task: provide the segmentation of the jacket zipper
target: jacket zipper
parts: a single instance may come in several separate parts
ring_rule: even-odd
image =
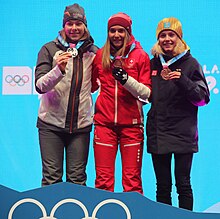
[[[115,80],[115,109],[114,120],[114,124],[117,125],[117,118],[118,114],[117,116],[118,109],[117,105],[118,107],[118,100],[117,96],[118,92],[118,87],[117,80]]]
[[[76,70],[75,72],[76,76],[76,82],[74,90],[74,92],[72,100],[71,114],[70,127],[70,133],[72,133],[73,124],[74,112],[74,107],[76,95],[76,91],[78,83],[78,73],[77,69],[79,69],[79,63],[77,59],[77,68],[75,69],[73,66],[73,77],[74,75],[74,70]],[[78,60],[78,57],[77,58]]]

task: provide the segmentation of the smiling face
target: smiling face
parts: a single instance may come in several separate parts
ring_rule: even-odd
[[[176,46],[179,38],[175,32],[170,30],[166,30],[162,31],[159,35],[159,39],[158,37],[159,43],[159,44],[164,52],[165,54],[170,55],[174,55],[174,49]]]
[[[66,22],[64,28],[65,33],[70,42],[77,43],[83,36],[85,32],[85,27],[83,22],[78,20],[70,20]]]
[[[110,41],[115,48],[118,49],[122,48],[123,46],[126,35],[126,31],[125,28],[119,25],[117,25],[110,27],[110,28],[108,32],[108,36]]]

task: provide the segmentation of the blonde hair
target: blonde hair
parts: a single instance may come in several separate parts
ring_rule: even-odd
[[[190,49],[188,45],[182,40],[178,37],[176,46],[175,47],[173,51],[173,55],[175,56],[185,51],[185,50],[189,50]],[[163,55],[165,54],[160,45],[159,44],[159,39],[154,45],[151,50],[151,54],[154,56],[158,57],[159,54],[163,54]]]
[[[90,37],[90,33],[88,29],[84,23],[82,21],[82,23],[84,27],[84,34],[80,40],[84,40]],[[60,34],[65,41],[66,41],[66,35],[64,29],[64,27],[60,32]]]
[[[111,61],[110,55],[111,55],[110,53],[111,49],[111,45],[108,35],[107,38],[105,45],[103,46],[102,61],[102,65],[103,69],[110,69]],[[126,34],[124,40],[124,42],[122,48],[121,48],[117,51],[116,52],[114,55],[115,57],[118,56],[124,56],[125,54],[126,45],[130,42],[131,38],[129,34],[125,28],[124,29],[126,30]]]

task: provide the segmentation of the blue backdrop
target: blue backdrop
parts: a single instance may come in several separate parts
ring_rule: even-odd
[[[23,0],[19,1],[11,0],[2,0],[0,9],[1,21],[1,30],[0,39],[1,43],[0,62],[1,75],[0,80],[0,128],[1,132],[0,139],[0,184],[19,191],[23,191],[40,187],[41,183],[41,163],[36,123],[39,101],[39,97],[34,89],[33,82],[34,70],[38,52],[43,44],[54,39],[62,26],[63,11],[66,5],[74,4],[74,1],[65,0],[37,0]],[[220,115],[219,94],[220,42],[220,24],[219,20],[220,0],[187,0],[183,1],[179,0],[174,1],[170,0],[139,0],[135,1],[131,0],[112,1],[100,0],[82,0],[77,2],[85,8],[88,22],[88,26],[97,46],[101,47],[106,40],[107,20],[113,14],[121,11],[129,14],[133,21],[133,34],[142,45],[146,52],[150,55],[150,50],[156,40],[155,34],[157,24],[162,18],[173,16],[179,18],[183,26],[183,38],[190,47],[192,55],[197,58],[202,66],[209,85],[211,96],[211,101],[209,105],[200,108],[199,115],[199,145],[200,151],[194,157],[192,172],[192,182],[195,199],[195,211],[203,211],[220,201],[220,164],[219,160],[220,154],[220,134],[219,129]],[[145,196],[155,201],[155,178],[150,157],[146,152],[146,144],[145,146],[142,176]],[[92,142],[91,136],[91,147],[87,171],[88,175],[88,187],[94,187],[95,175]],[[121,182],[121,164],[119,155],[117,159],[116,182],[116,192],[122,191]],[[20,76],[23,80],[19,83],[12,83],[12,76],[19,81]],[[150,106],[145,106],[145,116]],[[174,204],[177,198],[174,193]]]

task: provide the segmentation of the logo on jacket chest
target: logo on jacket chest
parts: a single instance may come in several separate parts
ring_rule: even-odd
[[[126,64],[130,67],[132,67],[135,63],[135,59],[134,58],[130,58],[126,60]]]
[[[152,71],[151,75],[154,76],[156,76],[158,71],[156,70],[152,70]]]

